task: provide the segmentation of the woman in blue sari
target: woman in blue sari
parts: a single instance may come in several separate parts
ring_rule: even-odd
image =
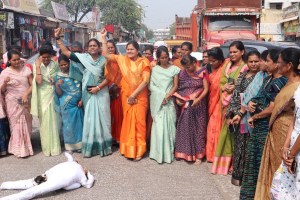
[[[85,110],[83,127],[82,148],[82,153],[83,157],[90,157],[94,155],[106,156],[112,153],[111,146],[112,141],[111,132],[110,98],[108,88],[108,80],[105,78],[104,73],[106,59],[99,54],[100,46],[100,42],[95,39],[90,39],[88,42],[88,53],[72,53],[65,47],[60,39],[61,28],[55,29],[55,36],[59,47],[64,55],[65,55],[73,61],[70,66],[70,77],[82,82],[82,97],[83,105]]]
[[[84,113],[83,113],[81,97],[82,96],[81,87],[81,82],[80,82],[69,77],[69,69],[70,61],[66,56],[62,54],[58,59],[58,63],[61,71],[57,73],[57,74],[54,80],[55,81],[56,93],[55,97],[57,108],[56,106],[56,110],[61,114],[62,120],[62,133],[65,146],[65,150],[70,151],[81,151],[82,143],[83,118]]]

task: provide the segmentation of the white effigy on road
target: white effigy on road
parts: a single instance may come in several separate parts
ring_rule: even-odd
[[[26,180],[3,182],[0,187],[1,190],[25,190],[15,194],[0,198],[0,200],[24,200],[31,199],[37,196],[61,189],[70,190],[76,189],[82,186],[86,188],[91,188],[93,185],[95,179],[94,178],[89,171],[85,171],[81,165],[73,159],[72,155],[65,153],[66,158],[67,157],[68,161],[59,164],[53,167],[48,170],[43,174],[34,178]]]

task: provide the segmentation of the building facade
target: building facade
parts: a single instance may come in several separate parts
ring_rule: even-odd
[[[154,38],[156,41],[167,39],[171,38],[170,37],[170,29],[168,28],[164,29],[157,29],[153,30]]]

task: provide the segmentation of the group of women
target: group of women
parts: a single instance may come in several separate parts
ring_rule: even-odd
[[[209,62],[212,71],[209,75],[210,90],[208,107],[209,111],[209,119],[207,131],[206,157],[208,161],[213,163],[212,173],[225,175],[232,174],[232,184],[241,186],[240,199],[255,199],[259,200],[274,199],[297,199],[300,193],[299,172],[297,166],[299,151],[298,131],[299,126],[297,117],[299,96],[300,84],[300,53],[298,49],[288,48],[281,51],[277,50],[264,51],[261,55],[257,50],[246,53],[242,42],[236,41],[229,46],[229,59],[224,59],[222,52],[219,48],[214,48],[208,51]]]
[[[170,163],[175,159],[200,164],[204,156],[212,165],[212,174],[232,175],[232,184],[241,186],[240,199],[271,199],[271,187],[274,175],[272,198],[287,199],[300,193],[299,177],[299,142],[297,138],[299,126],[300,76],[300,51],[292,48],[266,51],[261,54],[257,51],[246,52],[242,42],[236,41],[229,46],[229,58],[225,59],[221,49],[216,47],[204,52],[209,64],[199,64],[195,58],[191,56],[192,44],[186,41],[179,47],[173,49],[174,59],[170,60],[168,49],[162,46],[155,49],[156,58],[154,66],[146,57],[140,55],[138,43],[134,41],[128,42],[125,56],[117,54],[116,45],[111,41],[106,41],[106,30],[101,31],[102,49],[102,56],[100,52],[101,45],[97,39],[88,40],[88,53],[75,53],[66,48],[60,39],[61,29],[57,28],[54,33],[61,52],[57,62],[52,61],[53,49],[51,45],[45,45],[40,48],[40,57],[35,63],[32,71],[20,64],[20,52],[13,50],[8,53],[8,66],[0,75],[1,96],[0,123],[0,155],[13,154],[18,157],[26,157],[34,154],[30,139],[32,124],[32,115],[37,116],[40,122],[40,134],[42,150],[46,156],[57,155],[61,153],[61,141],[66,151],[82,152],[83,157],[90,157],[96,155],[105,156],[112,153],[112,141],[118,141],[121,155],[135,161],[141,160],[147,150],[146,133],[151,131],[150,152],[149,157],[160,163]],[[153,121],[151,126],[147,126],[148,121]]]

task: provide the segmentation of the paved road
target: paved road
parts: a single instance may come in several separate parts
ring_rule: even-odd
[[[83,159],[80,154],[73,154],[77,159],[92,172],[96,179],[94,187],[90,189],[81,188],[73,191],[66,191],[62,190],[40,197],[39,199],[59,200],[66,199],[78,200],[87,199],[95,200],[104,199],[112,199],[116,200],[121,199],[137,200],[142,199],[174,199],[217,200],[225,199],[226,200],[233,200],[238,199],[239,192],[239,188],[230,184],[230,176],[210,175],[211,164],[207,163],[202,163],[199,167],[182,161],[176,161],[171,164],[158,164],[154,161],[149,159],[148,155],[142,160],[138,162],[132,162],[121,156],[115,148],[112,155],[102,158],[98,156],[90,158]],[[45,157],[41,151],[39,139],[38,130],[35,128],[32,138],[35,155],[25,159],[20,159],[10,156],[0,158],[0,182],[11,180],[27,179],[41,174],[53,166],[66,160],[63,154],[59,156],[51,157]],[[18,191],[0,191],[0,197],[15,193]]]

